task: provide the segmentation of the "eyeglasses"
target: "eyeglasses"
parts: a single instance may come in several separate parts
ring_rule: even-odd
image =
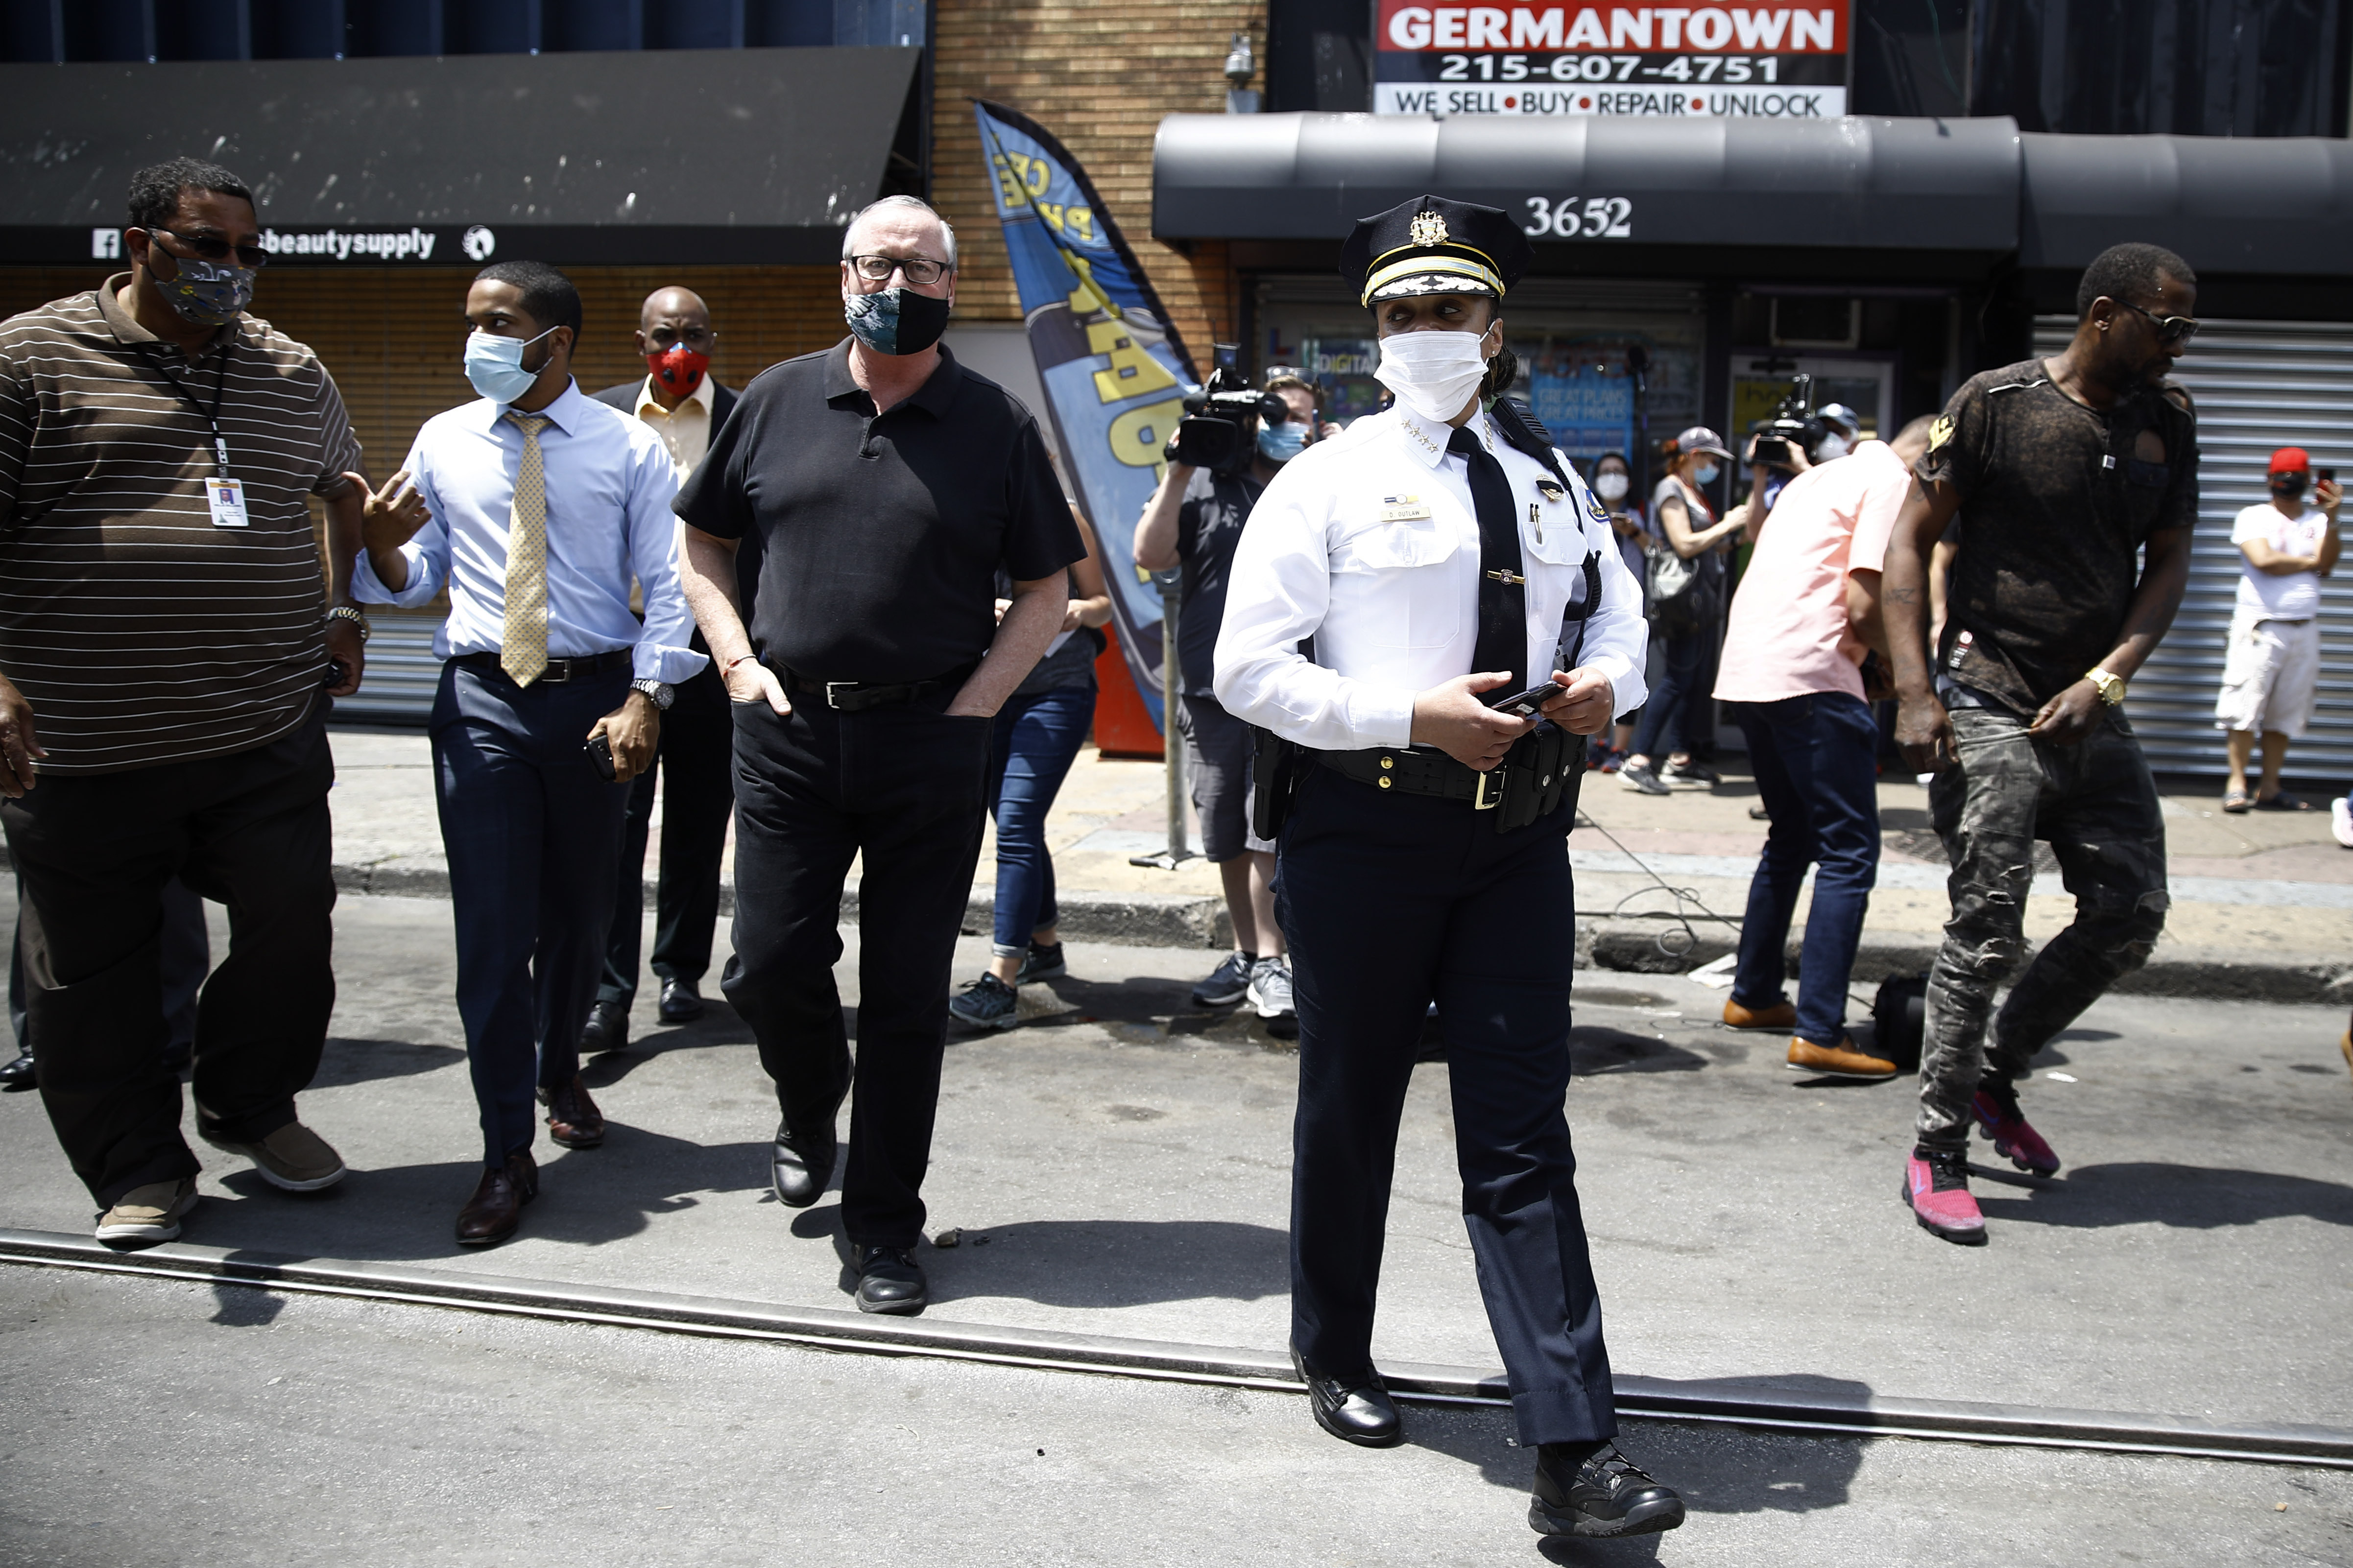
[[[935,282],[949,270],[948,264],[920,257],[897,258],[880,255],[860,255],[846,258],[861,278],[871,281],[887,281],[895,270],[902,273],[907,282],[915,285],[926,285]]]
[[[2141,315],[2148,321],[2161,342],[2178,347],[2185,347],[2194,338],[2201,324],[2198,320],[2186,317],[2159,317],[2151,311],[2126,300],[2116,301]]]
[[[240,265],[254,268],[265,267],[271,258],[271,252],[259,245],[232,247],[227,240],[211,237],[187,237],[150,225],[147,231],[152,235],[164,235],[199,258],[216,262],[226,261],[234,253]]]

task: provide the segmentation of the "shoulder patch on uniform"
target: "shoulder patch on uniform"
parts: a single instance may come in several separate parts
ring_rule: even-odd
[[[1932,426],[1928,444],[1928,450],[1935,453],[1952,438],[1957,428],[1955,419],[1949,414],[1939,416]]]

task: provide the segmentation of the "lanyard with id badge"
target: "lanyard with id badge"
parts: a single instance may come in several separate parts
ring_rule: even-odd
[[[217,419],[225,389],[227,366],[234,346],[234,340],[222,345],[221,359],[210,408],[200,404],[185,384],[159,360],[157,369],[188,405],[206,419],[212,441],[216,465],[216,474],[206,480],[205,487],[213,527],[244,529],[250,525],[241,480],[230,475],[227,446]]]

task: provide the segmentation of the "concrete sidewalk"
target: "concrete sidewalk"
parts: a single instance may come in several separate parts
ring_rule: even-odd
[[[2353,855],[2331,840],[2325,814],[2225,816],[2208,795],[2169,791],[2164,798],[2175,903],[2155,960],[2125,988],[2145,994],[2321,1003],[2353,1001]],[[1714,791],[1640,796],[1602,774],[1588,774],[1581,804],[1587,822],[1571,839],[1581,914],[1578,964],[1641,973],[1681,973],[1732,950],[1741,910],[1766,825],[1748,818],[1755,785],[1734,777]],[[1196,859],[1173,871],[1131,867],[1128,857],[1160,850],[1166,839],[1163,772],[1157,763],[1105,759],[1083,751],[1049,819],[1066,937],[1078,941],[1208,948],[1230,941],[1214,867]],[[337,878],[349,891],[445,898],[448,880],[434,811],[427,741],[417,731],[348,730],[335,731]],[[1908,779],[1888,779],[1880,788],[1886,848],[1856,977],[1864,981],[1926,968],[1947,913],[1943,868],[1923,789]],[[2072,918],[2072,903],[2047,861],[2027,914],[2029,938],[2044,941]],[[986,931],[993,899],[993,838],[985,844],[966,930]],[[653,893],[650,846],[645,900]],[[855,918],[854,880],[844,915]]]

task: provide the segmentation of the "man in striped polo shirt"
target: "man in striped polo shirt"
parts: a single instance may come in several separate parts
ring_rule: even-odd
[[[131,272],[0,324],[0,824],[25,894],[18,919],[39,1090],[62,1146],[101,1211],[96,1236],[119,1244],[173,1239],[195,1200],[198,1163],[182,1134],[179,1083],[162,1060],[158,948],[164,889],[172,878],[229,909],[231,947],[201,992],[191,1080],[203,1139],[249,1160],[280,1189],[315,1191],[344,1174],[337,1152],[297,1119],[295,1098],[317,1070],[332,1005],[329,755],[323,694],[357,689],[364,624],[347,602],[350,565],[370,496],[337,387],[308,349],[243,314],[263,252],[250,192],[226,170],[184,158],[132,175],[129,205]],[[304,498],[313,493],[330,506],[331,611]]]

